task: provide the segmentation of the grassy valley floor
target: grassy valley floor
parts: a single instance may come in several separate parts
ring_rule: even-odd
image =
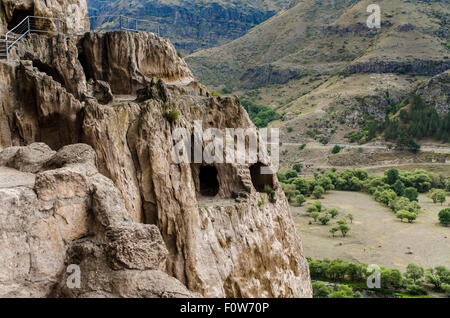
[[[443,207],[439,204],[435,204],[426,196],[420,195],[419,202],[422,207],[422,211],[414,224],[404,223],[397,219],[392,211],[383,206],[368,195],[363,193],[338,191],[330,191],[321,201],[325,209],[336,208],[342,213],[328,225],[323,226],[315,222],[307,215],[306,209],[311,199],[301,207],[291,207],[295,222],[302,239],[305,255],[315,259],[329,258],[334,259],[338,258],[348,261],[380,265],[405,271],[407,264],[414,263],[426,268],[441,265],[450,267],[450,227],[443,227],[438,222],[438,213]],[[348,235],[344,239],[338,232],[334,238],[329,231],[339,218],[343,217],[349,213],[353,214],[354,220]],[[313,224],[309,224],[311,220]]]

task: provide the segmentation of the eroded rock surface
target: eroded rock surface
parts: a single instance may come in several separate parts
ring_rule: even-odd
[[[271,166],[267,152],[262,151],[257,168],[252,164],[176,163],[172,160],[173,132],[180,127],[192,133],[196,122],[203,129],[254,128],[236,97],[214,97],[200,84],[193,80],[191,72],[170,43],[150,33],[113,32],[62,38],[31,36],[15,49],[10,61],[0,61],[0,130],[1,134],[0,171],[1,222],[3,265],[0,269],[0,296],[123,297],[187,297],[199,295],[209,297],[312,297],[312,292],[307,263],[285,197],[275,175],[258,176],[260,166]],[[80,265],[81,273],[81,288],[68,288],[66,267],[71,264]],[[271,200],[263,189],[269,184],[275,191]],[[20,182],[7,181],[15,176]]]
[[[61,19],[65,22],[68,32],[76,32],[89,30],[88,10],[87,5],[85,0],[48,0],[44,1],[40,0],[1,0],[0,11],[0,33],[4,33],[13,28],[28,16],[48,17]],[[52,30],[56,29],[56,25],[49,25],[48,27]]]

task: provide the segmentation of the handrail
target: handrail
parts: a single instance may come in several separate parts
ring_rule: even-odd
[[[97,32],[101,32],[107,30],[111,31],[118,30],[128,31],[132,32],[149,31],[155,31],[160,37],[160,31],[159,24],[155,22],[148,20],[129,17],[122,15],[100,15],[96,16],[91,16],[82,20],[89,20],[91,28],[90,31]],[[102,25],[98,26],[94,25],[97,23],[92,23],[92,20],[103,20]],[[153,27],[149,27],[150,24]],[[143,26],[142,24],[147,24]]]
[[[49,17],[27,16],[16,26],[12,29],[7,32],[5,36],[5,40],[6,58],[9,59],[9,52],[11,48],[23,38],[27,35],[33,32],[46,33],[54,33],[58,34],[65,33],[65,22],[62,20],[57,18]],[[56,30],[41,29],[38,23],[43,21],[52,23],[56,25]],[[14,39],[11,43],[10,38]],[[12,36],[14,35],[19,35],[18,37]]]
[[[66,24],[62,19],[50,17],[27,16],[15,27],[6,33],[5,40],[6,58],[9,59],[9,52],[12,47],[28,34],[33,33],[47,33],[68,34]],[[112,26],[106,27],[93,28],[93,30],[85,30],[74,34],[91,31],[96,32],[102,32],[102,30],[120,30],[133,32],[146,31],[151,31],[148,25],[150,24],[157,27],[157,34],[160,35],[159,24],[148,20],[133,18],[121,15],[105,15],[101,16],[92,16],[88,18],[82,19],[83,20],[100,19],[113,19],[106,22]],[[49,20],[56,28],[56,30],[52,30],[48,29],[48,24]],[[140,27],[139,23],[146,23],[148,27]],[[43,24],[46,28],[42,28]],[[11,45],[10,43],[10,39],[12,39]]]

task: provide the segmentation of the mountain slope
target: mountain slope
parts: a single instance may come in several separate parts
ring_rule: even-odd
[[[255,0],[249,1],[235,0],[231,1],[217,0],[208,1],[192,0],[183,1],[175,0],[104,0],[88,0],[90,16],[109,15],[122,15],[150,20],[158,25],[162,36],[169,38],[177,48],[183,51],[192,52],[199,48],[206,48],[219,45],[241,36],[251,28],[266,20],[284,8],[288,8],[295,4],[297,0]]]
[[[369,29],[366,25],[366,20],[369,15],[366,10],[371,1],[339,1],[332,5],[326,1],[302,0],[294,7],[277,15],[251,30],[246,35],[223,46],[197,52],[186,58],[197,77],[206,84],[218,88],[225,87],[237,94],[256,103],[273,107],[282,115],[288,113],[285,121],[275,121],[272,126],[281,127],[283,141],[301,142],[320,141],[341,142],[354,130],[359,130],[370,119],[383,119],[389,106],[400,102],[419,83],[450,68],[449,51],[449,10],[448,1],[378,1],[382,11],[382,29]]]

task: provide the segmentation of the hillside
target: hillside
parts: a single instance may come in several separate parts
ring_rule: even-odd
[[[87,0],[90,16],[109,15],[122,15],[144,19],[152,21],[158,26],[162,36],[169,38],[180,51],[189,53],[201,48],[207,48],[220,45],[244,35],[249,29],[268,19],[281,10],[288,8],[295,4],[298,0],[254,0],[250,1],[236,0],[231,1],[217,0],[208,1],[190,0],[185,1],[175,0]]]
[[[304,0],[292,8],[275,16],[251,30],[244,36],[222,46],[197,52],[186,58],[197,77],[204,83],[219,90],[223,88],[255,103],[272,107],[281,115],[288,114],[285,119],[273,122],[273,126],[282,127],[282,140],[286,142],[310,142],[315,141],[344,142],[352,132],[362,130],[370,119],[383,120],[389,108],[401,102],[419,86],[450,68],[449,51],[449,1],[378,1],[382,11],[382,29],[370,29],[365,25],[369,14],[365,10],[372,1],[338,1],[333,3]],[[443,88],[439,107],[445,112],[449,110],[448,93]]]

